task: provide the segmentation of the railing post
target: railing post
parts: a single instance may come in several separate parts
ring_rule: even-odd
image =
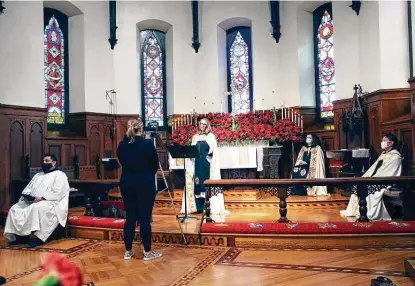
[[[359,222],[368,222],[369,220],[367,216],[367,203],[366,198],[368,194],[368,189],[367,184],[363,183],[361,183],[357,185],[358,190],[357,190],[359,201],[359,211],[360,215],[358,219]]]
[[[279,188],[277,192],[277,196],[280,200],[279,203],[279,207],[280,219],[276,222],[281,223],[286,223],[290,221],[287,218],[287,204],[286,200],[287,196],[287,189],[285,188],[283,189]]]
[[[206,196],[205,200],[206,208],[205,213],[206,211],[206,222],[210,223],[213,222],[212,218],[210,216],[211,209],[210,208],[211,189],[211,188],[212,187],[208,187],[210,186],[206,187]]]

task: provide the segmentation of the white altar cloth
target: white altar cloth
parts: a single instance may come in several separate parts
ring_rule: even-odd
[[[218,156],[220,169],[245,169],[249,168],[253,169],[257,169],[257,171],[263,171],[263,148],[267,146],[227,146],[225,147],[218,147]],[[170,170],[183,169],[183,159],[173,159],[169,153],[169,166]]]

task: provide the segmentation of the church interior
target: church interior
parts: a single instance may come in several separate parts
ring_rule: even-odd
[[[414,72],[415,6],[409,1],[125,1],[36,1],[0,1],[0,131],[0,148],[3,162],[0,167],[0,285],[214,285],[415,285],[415,81]],[[121,164],[116,150],[130,129],[129,120],[139,118],[143,123],[143,136],[154,144],[160,164],[154,179],[157,190],[151,220],[153,249],[163,253],[161,259],[144,261],[139,225],[136,229],[133,246],[136,256],[129,260],[123,259],[126,207],[120,190]],[[43,168],[45,154],[51,154],[57,169],[65,174],[70,188],[63,225],[58,225],[45,243],[34,247],[9,244],[8,225],[17,211],[12,208],[26,198],[25,191]],[[64,268],[54,272],[61,284],[40,284],[54,253],[81,272],[82,282],[65,282]],[[39,212],[40,220],[47,214]]]

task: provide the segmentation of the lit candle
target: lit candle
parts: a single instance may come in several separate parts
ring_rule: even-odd
[[[301,132],[303,132],[303,116],[301,116],[301,123],[300,124]]]
[[[294,114],[293,116],[294,112],[292,108],[291,111],[291,120],[294,121]]]
[[[220,113],[223,114],[223,104],[221,99],[220,106]]]

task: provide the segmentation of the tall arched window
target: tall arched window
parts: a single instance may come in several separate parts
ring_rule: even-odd
[[[157,122],[160,129],[164,129],[166,125],[165,119],[166,109],[166,64],[165,41],[165,33],[157,30],[146,30],[140,31],[141,49],[141,61],[142,101],[142,117],[144,121],[144,126],[148,127],[150,122]]]
[[[333,102],[335,99],[336,94],[335,81],[334,46],[333,37],[334,33],[332,7],[331,3],[327,3],[316,9],[313,14],[314,30],[314,41],[315,63],[315,73],[316,105],[321,118],[329,121],[333,120],[334,115],[333,108]]]
[[[228,105],[229,112],[236,114],[252,111],[253,107],[252,64],[251,32],[250,27],[236,27],[227,31],[227,75],[228,91],[232,93],[229,98]]]
[[[69,80],[68,63],[68,17],[64,14],[54,9],[46,8],[44,10],[44,73],[45,95],[45,99],[47,111],[47,123],[51,126],[62,126],[66,121],[66,117],[68,113]]]

